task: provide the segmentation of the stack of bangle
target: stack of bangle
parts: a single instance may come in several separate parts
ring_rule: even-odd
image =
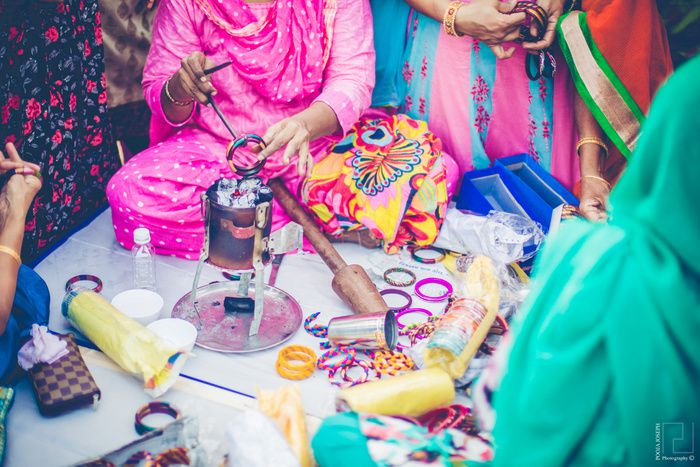
[[[187,106],[191,105],[194,101],[194,99],[191,99],[187,101],[180,101],[174,98],[170,92],[169,85],[172,78],[169,78],[165,83],[164,88],[165,94],[169,101],[175,105],[180,106]]]
[[[519,41],[524,42],[538,42],[545,36],[548,20],[548,16],[545,10],[534,2],[524,1],[518,1],[510,14],[519,13],[525,13],[526,15],[527,21],[520,26],[520,36]],[[531,26],[535,26],[537,32],[534,36],[531,32]]]
[[[70,292],[78,282],[86,281],[94,283],[94,287],[89,289],[96,293],[100,293],[103,287],[103,283],[101,279],[97,276],[88,274],[82,274],[71,277],[66,283],[65,288],[65,292]]]
[[[468,407],[457,404],[449,406],[436,409],[425,414],[419,418],[419,422],[428,429],[429,433],[436,433],[448,428],[457,429],[471,434],[475,429],[473,416],[471,411]]]
[[[384,280],[389,284],[395,287],[407,287],[413,285],[417,279],[415,274],[410,270],[400,267],[394,267],[386,270],[383,275]],[[404,274],[409,276],[408,279],[401,281],[391,277],[392,274]]]
[[[180,419],[180,411],[167,402],[161,401],[155,401],[144,405],[135,413],[134,425],[136,432],[140,435],[144,435],[144,434],[155,430],[156,428],[145,424],[143,420],[147,417],[154,414],[162,414],[170,416],[175,420]]]
[[[428,264],[435,264],[445,259],[445,250],[430,246],[426,247],[415,247],[409,248],[413,259],[419,263]],[[418,253],[422,251],[432,251],[438,253],[438,256],[433,258],[429,257],[421,256]]]
[[[444,30],[447,35],[459,37],[464,36],[455,29],[456,17],[459,10],[464,4],[462,1],[457,0],[449,3],[444,15],[443,20],[443,26]]]
[[[304,322],[304,328],[307,333],[315,337],[320,338],[326,338],[328,334],[328,327],[326,326],[316,324],[311,327],[311,323],[319,316],[320,312],[315,312],[307,317]]]
[[[276,367],[277,372],[284,378],[291,380],[302,380],[310,377],[314,373],[317,361],[315,352],[311,349],[305,346],[297,345],[291,345],[284,348],[279,352]]]
[[[407,371],[413,369],[415,365],[412,359],[403,353],[387,350],[376,351],[374,355],[374,365],[377,371],[381,374],[387,374],[393,376],[397,375],[400,371]]]

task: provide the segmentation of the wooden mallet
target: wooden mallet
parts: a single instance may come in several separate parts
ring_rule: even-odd
[[[268,183],[274,194],[274,200],[280,204],[291,219],[302,226],[304,234],[334,275],[332,282],[332,287],[335,293],[356,313],[370,313],[384,311],[388,311],[388,307],[376,287],[362,266],[354,264],[350,265],[346,263],[309,214],[291,193],[282,180],[278,179],[271,179]]]

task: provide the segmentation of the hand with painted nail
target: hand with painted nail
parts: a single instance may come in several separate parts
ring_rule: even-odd
[[[267,145],[258,155],[259,160],[265,159],[284,147],[283,160],[284,164],[289,164],[293,157],[298,156],[296,164],[299,176],[306,177],[310,176],[314,163],[309,150],[309,143],[311,139],[311,133],[307,123],[297,115],[283,120],[272,126],[268,129],[263,138]]]
[[[31,175],[40,173],[40,167],[36,164],[23,161],[20,157],[15,147],[12,143],[7,143],[6,147],[6,151],[9,157],[8,159],[0,150],[0,174],[3,174],[10,170],[15,170],[14,174],[25,175]]]
[[[181,60],[181,68],[171,78],[169,84],[169,90],[172,96],[176,101],[183,102],[191,102],[195,100],[203,104],[207,104],[209,95],[216,95],[216,90],[211,82],[211,76],[204,73],[205,69],[215,66],[215,64],[201,52],[195,52]]]
[[[474,0],[465,4],[458,10],[455,23],[456,30],[461,34],[469,36],[488,45],[499,59],[511,58],[515,50],[514,46],[507,49],[501,44],[518,40],[520,33],[520,27],[526,18],[524,13],[507,14],[514,7],[514,2],[503,2],[499,0]]]

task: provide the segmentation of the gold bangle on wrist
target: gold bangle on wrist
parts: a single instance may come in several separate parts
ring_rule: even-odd
[[[21,266],[22,262],[21,258],[17,251],[9,247],[2,245],[0,245],[0,253],[4,253],[8,255],[14,259],[17,263],[18,266]]]
[[[164,88],[166,96],[170,102],[178,106],[188,106],[194,102],[194,98],[188,101],[180,101],[174,98],[170,92],[169,87],[170,82],[172,78],[171,76],[165,83]]]
[[[608,181],[601,177],[592,175],[584,175],[583,174],[582,179],[588,178],[592,179],[597,180],[603,183],[607,186],[608,190],[611,190],[612,188],[611,184]]]
[[[606,158],[608,153],[608,148],[604,141],[600,138],[596,137],[582,137],[578,142],[576,146],[576,152],[580,156],[579,152],[581,147],[587,144],[594,144],[602,148],[603,152],[604,151]]]
[[[458,0],[450,2],[445,12],[443,20],[443,26],[445,33],[451,36],[460,37],[464,35],[460,33],[455,29],[456,16],[459,10],[464,4],[464,2]]]

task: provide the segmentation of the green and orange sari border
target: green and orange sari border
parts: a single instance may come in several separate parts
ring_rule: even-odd
[[[582,98],[608,137],[626,158],[631,154],[633,147],[628,146],[620,135],[619,131],[609,119],[602,108],[589,91],[577,67],[570,48],[567,35],[562,28],[562,24],[573,14],[573,19],[579,27],[591,54],[600,70],[617,92],[620,98],[626,105],[627,109],[640,126],[645,121],[645,115],[634,99],[605,58],[593,39],[590,29],[586,20],[586,12],[573,11],[563,15],[557,26],[560,47],[569,67],[574,83]]]

